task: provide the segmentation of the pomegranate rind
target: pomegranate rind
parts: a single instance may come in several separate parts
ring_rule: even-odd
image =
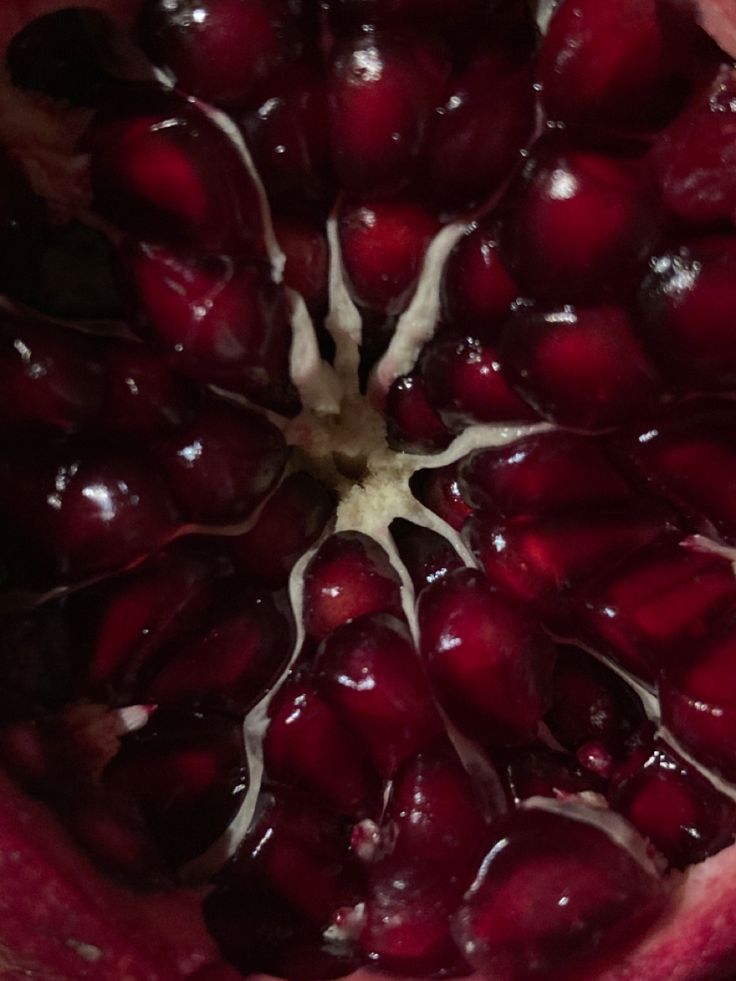
[[[0,938],[0,977],[5,981],[18,981],[30,977],[60,981],[172,981],[190,977],[204,967],[219,965],[220,958],[200,916],[201,894],[191,890],[176,890],[163,894],[139,895],[117,886],[98,873],[67,837],[45,808],[29,799],[0,771]]]

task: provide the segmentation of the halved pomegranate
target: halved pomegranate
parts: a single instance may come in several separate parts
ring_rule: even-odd
[[[426,0],[79,0],[6,0],[0,15],[0,572],[0,978],[72,981],[305,981],[472,977],[473,981],[728,981],[736,977],[736,286],[735,15],[719,0]]]

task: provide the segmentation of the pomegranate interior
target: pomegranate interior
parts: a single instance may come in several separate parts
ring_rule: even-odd
[[[220,0],[6,0],[0,15],[0,780],[0,977],[79,981],[228,981],[257,976],[313,981],[347,977],[486,978],[490,981],[730,981],[736,971],[736,14],[719,0]]]

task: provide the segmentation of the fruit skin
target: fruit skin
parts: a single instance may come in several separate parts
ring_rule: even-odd
[[[205,931],[199,912],[199,896],[192,891],[180,890],[148,897],[119,888],[98,873],[71,842],[43,806],[29,800],[0,770],[0,787],[4,806],[0,810],[0,881],[4,882],[0,935],[7,958],[3,969],[9,977],[22,977],[31,969],[41,977],[54,977],[62,981],[120,981],[121,976],[136,981],[171,981],[192,976],[199,968],[220,962],[213,943]]]

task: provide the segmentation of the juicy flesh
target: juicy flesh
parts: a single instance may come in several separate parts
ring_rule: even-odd
[[[728,876],[736,835],[736,637],[734,387],[736,67],[677,0],[562,0],[550,19],[544,4],[389,0],[173,0],[104,4],[139,47],[88,11],[66,10],[44,22],[0,13],[9,76],[0,89],[0,242],[7,267],[0,270],[0,523],[4,585],[0,600],[0,761],[20,787],[54,813],[51,848],[18,828],[35,809],[12,790],[0,836],[48,896],[30,918],[51,942],[35,941],[24,900],[11,906],[10,968],[61,978],[119,979],[127,942],[86,906],[141,890],[180,899],[210,934],[127,959],[131,978],[218,981],[261,972],[298,981],[342,976],[362,967],[414,977],[478,974],[499,981],[670,977],[651,960],[666,945],[683,979],[726,980],[736,966]],[[722,44],[732,35],[715,2],[700,16]],[[99,944],[62,936],[86,928]],[[683,909],[691,920],[672,944]],[[58,909],[63,881],[71,916]]]

